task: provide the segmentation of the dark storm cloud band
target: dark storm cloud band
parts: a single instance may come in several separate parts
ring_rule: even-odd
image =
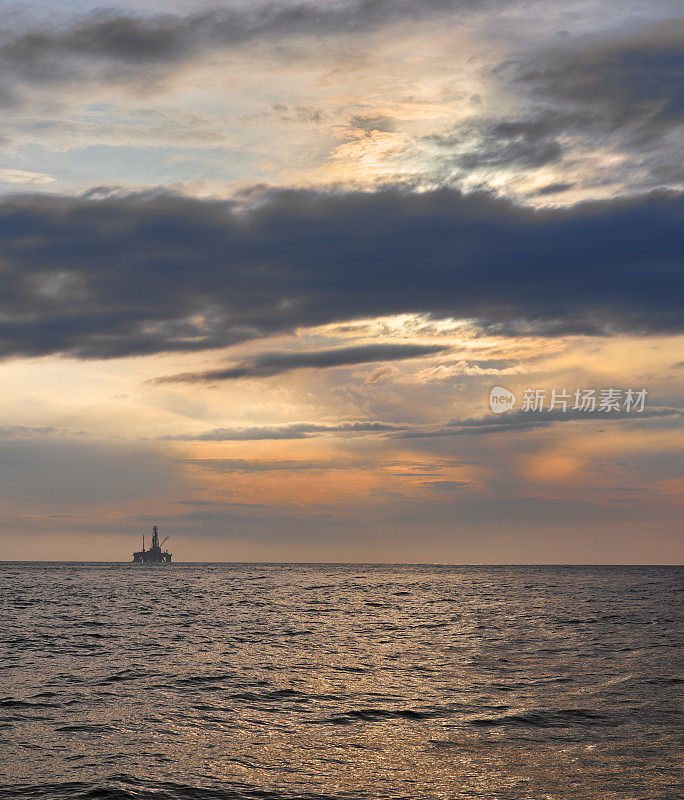
[[[180,373],[156,379],[152,383],[187,382],[193,383],[237,379],[247,377],[266,377],[304,368],[327,368],[415,358],[447,351],[448,347],[439,345],[405,344],[389,344],[363,345],[305,352],[271,352],[262,354],[251,361],[244,362],[232,367],[202,372]]]
[[[674,332],[682,329],[683,194],[663,193],[628,199],[583,204],[572,208],[536,211],[485,195],[463,195],[449,189],[416,194],[390,190],[376,193],[327,194],[303,191],[272,192],[247,212],[232,202],[202,201],[164,194],[110,197],[106,199],[23,196],[0,202],[0,352],[1,356],[65,353],[85,359],[214,348],[310,325],[410,312],[479,320],[490,331],[529,334]]]

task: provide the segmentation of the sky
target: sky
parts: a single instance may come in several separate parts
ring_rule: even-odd
[[[0,4],[0,560],[128,560],[155,523],[178,561],[521,563],[682,563],[684,344],[682,303],[684,18],[680,2],[608,0],[138,0],[107,5],[84,0]],[[491,396],[512,398],[504,411]]]

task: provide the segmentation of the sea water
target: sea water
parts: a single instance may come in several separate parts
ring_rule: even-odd
[[[388,565],[1,563],[0,574],[0,798],[281,798],[499,798],[503,800],[673,800],[678,794],[681,570],[673,567],[500,567]]]

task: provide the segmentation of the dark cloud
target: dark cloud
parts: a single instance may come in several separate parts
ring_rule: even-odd
[[[401,427],[390,423],[369,421],[367,422],[347,422],[332,424],[316,423],[312,422],[290,423],[281,425],[259,426],[240,428],[217,428],[196,434],[165,436],[164,439],[187,441],[246,441],[267,439],[303,439],[314,435],[329,434],[382,433],[397,430]]]
[[[589,147],[607,148],[631,156],[620,177],[632,186],[641,172],[645,186],[675,185],[684,179],[679,145],[672,137],[684,121],[684,48],[684,21],[684,17],[625,34],[602,38],[587,44],[584,40],[574,47],[557,48],[532,57],[516,66],[514,82],[527,96],[528,109],[524,118],[496,123],[487,127],[482,137],[483,156],[493,162],[537,166],[558,160],[580,142]]]
[[[36,426],[14,425],[0,425],[0,439],[30,438],[48,436],[56,432],[58,429],[52,426]]]
[[[0,203],[2,262],[0,306],[0,356],[66,353],[80,358],[125,356],[166,351],[193,351],[224,346],[303,326],[408,312],[476,319],[489,330],[524,334],[605,333],[619,330],[640,333],[681,331],[683,195],[670,193],[584,204],[568,209],[531,210],[485,195],[464,195],[447,189],[416,194],[393,190],[372,193],[326,194],[304,191],[273,192],[247,212],[230,202],[201,201],[164,194],[116,196],[103,199],[32,196],[13,197]]]
[[[528,196],[543,196],[565,192],[573,188],[574,184],[569,182],[554,182],[538,188],[528,193]]]
[[[325,350],[297,352],[270,352],[261,354],[253,359],[228,368],[201,372],[180,373],[155,379],[153,383],[182,382],[206,382],[236,379],[247,377],[266,377],[304,368],[316,368],[321,369],[385,361],[410,359],[447,351],[449,347],[441,345],[395,344],[386,343],[333,348]]]
[[[615,130],[622,128],[629,130],[633,138],[653,140],[682,122],[684,110],[684,94],[681,89],[684,78],[684,17],[641,29],[626,35],[605,38],[587,45],[549,52],[535,62],[520,67],[518,79],[528,86],[537,98],[554,103],[564,102],[567,111],[574,110],[578,124]]]
[[[684,19],[672,19],[654,26],[592,38],[525,54],[498,65],[492,71],[497,80],[507,81],[510,95],[521,99],[525,109],[516,117],[491,116],[451,130],[424,137],[424,141],[436,147],[436,161],[440,174],[466,174],[476,170],[506,168],[529,170],[556,163],[581,152],[605,149],[631,157],[623,167],[621,159],[599,175],[577,175],[578,182],[599,183],[620,180],[630,186],[676,186],[684,177],[679,145],[673,134],[682,123],[684,108],[684,48]],[[562,184],[551,185],[551,192],[569,188]],[[536,195],[550,191],[544,187]]]
[[[370,135],[373,131],[386,132],[393,132],[395,129],[395,123],[393,119],[384,115],[363,115],[359,114],[351,117],[350,122],[351,126],[364,131]]]
[[[441,159],[443,163],[467,172],[477,169],[507,166],[530,168],[540,167],[561,160],[562,148],[558,138],[563,129],[554,119],[537,119],[493,122],[484,121],[474,126],[467,126],[449,134],[431,134],[424,139],[448,151],[466,142],[476,141],[475,147],[469,146],[469,152],[455,154],[450,160]]]

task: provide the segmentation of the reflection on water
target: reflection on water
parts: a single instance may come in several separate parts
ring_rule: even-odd
[[[677,605],[682,571],[675,568],[370,566],[364,565],[253,565],[11,564],[0,564],[1,609],[0,632],[0,798],[77,798],[496,798],[516,800],[675,798],[677,785]]]

